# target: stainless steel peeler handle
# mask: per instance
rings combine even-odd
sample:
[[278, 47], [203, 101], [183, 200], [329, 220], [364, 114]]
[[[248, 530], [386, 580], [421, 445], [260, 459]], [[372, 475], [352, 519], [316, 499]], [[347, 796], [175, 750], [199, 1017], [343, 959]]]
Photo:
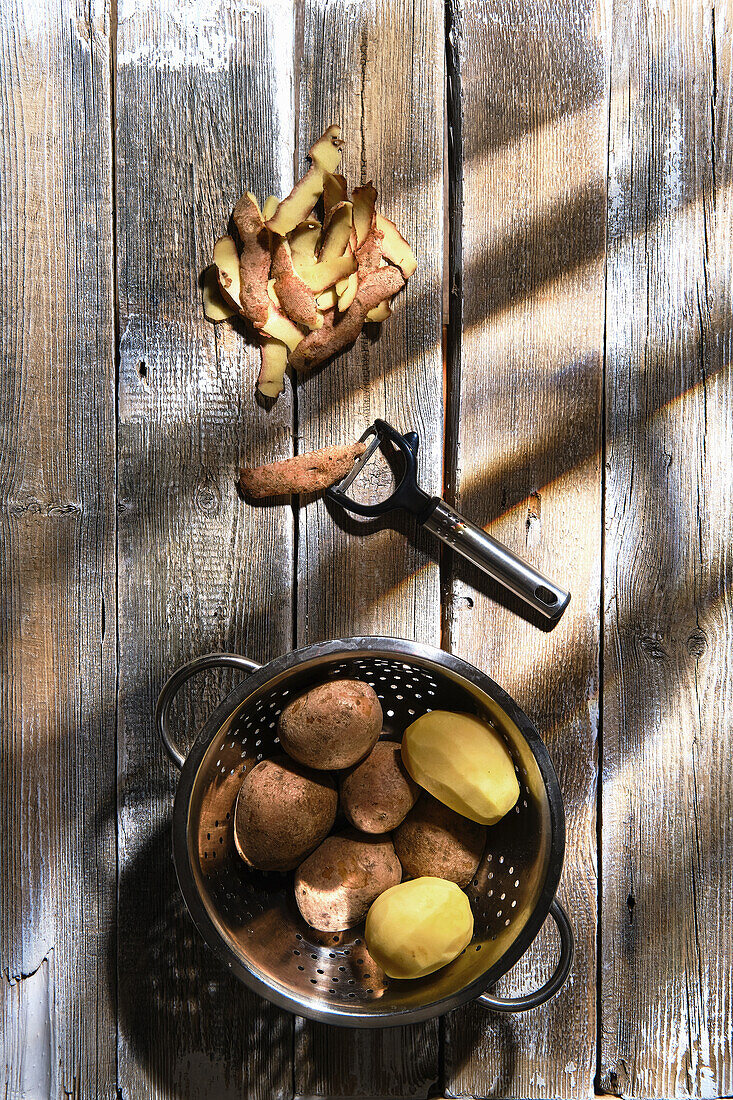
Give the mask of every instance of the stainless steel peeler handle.
[[570, 593], [555, 584], [532, 567], [479, 527], [465, 518], [440, 498], [435, 507], [422, 522], [425, 528], [507, 588], [551, 621], [558, 621], [570, 601]]
[[[375, 517], [400, 508], [411, 512], [421, 524], [519, 597], [553, 623], [558, 621], [570, 601], [570, 594], [553, 583], [477, 526], [466, 519], [439, 497], [431, 497], [421, 489], [417, 482], [417, 459], [420, 439], [415, 431], [401, 434], [385, 421], [378, 419], [362, 435], [361, 442], [371, 441], [346, 477], [327, 491], [327, 497], [334, 503], [358, 515]], [[346, 495], [346, 491], [382, 443], [392, 444], [402, 455], [404, 466], [401, 479], [391, 496], [375, 504], [365, 504]]]

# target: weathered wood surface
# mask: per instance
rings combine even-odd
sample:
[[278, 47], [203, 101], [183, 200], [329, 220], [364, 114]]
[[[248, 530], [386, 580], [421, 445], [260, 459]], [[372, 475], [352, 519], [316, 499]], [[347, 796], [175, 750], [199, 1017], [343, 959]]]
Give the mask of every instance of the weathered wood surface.
[[[562, 6], [512, 0], [467, 0], [459, 8], [452, 38], [462, 93], [463, 210], [453, 235], [462, 246], [462, 316], [452, 301], [451, 325], [460, 324], [460, 348], [450, 364], [455, 431], [449, 486], [459, 509], [572, 592], [570, 608], [551, 634], [506, 609], [507, 600], [473, 568], [455, 560], [450, 581], [446, 640], [450, 649], [488, 671], [535, 720], [552, 754], [565, 800], [568, 842], [560, 896], [570, 913], [578, 947], [569, 983], [552, 1003], [529, 1014], [502, 1017], [474, 1007], [450, 1015], [446, 1028], [446, 1085], [450, 1094], [471, 1096], [556, 1097], [592, 1095], [595, 1069], [596, 925], [595, 819], [598, 716], [601, 460], [601, 400], [603, 361], [607, 55], [605, 10], [583, 0]], [[499, 991], [509, 995], [534, 988], [549, 971], [558, 940], [551, 923]]]
[[0, 376], [0, 997], [0, 1089], [5, 1097], [113, 1096], [115, 1092], [115, 990], [107, 972], [114, 953], [115, 856], [114, 795], [115, 614], [114, 561], [114, 367], [111, 144], [109, 82], [110, 25], [108, 4], [22, 0], [0, 7], [0, 335], [3, 367]]
[[[291, 649], [292, 513], [288, 506], [243, 509], [234, 489], [240, 462], [290, 454], [292, 412], [287, 394], [268, 412], [254, 398], [258, 354], [233, 325], [213, 326], [203, 318], [198, 278], [239, 194], [253, 185], [260, 195], [287, 192], [292, 184], [292, 37], [291, 4], [173, 4], [126, 0], [120, 4], [117, 50], [117, 229], [120, 317], [119, 420], [119, 973], [119, 1085], [125, 1097], [278, 1097], [292, 1094], [292, 1018], [247, 992], [218, 966], [186, 915], [171, 863], [169, 822], [176, 776], [159, 744], [151, 721], [156, 696], [166, 677], [185, 659], [214, 649], [241, 652], [261, 661]], [[194, 689], [200, 705], [180, 708], [182, 730], [195, 728], [219, 697], [218, 683]]]
[[[295, 513], [287, 506], [242, 507], [233, 491], [238, 463], [354, 438], [377, 414], [421, 432], [424, 486], [441, 492], [443, 385], [440, 347], [443, 209], [443, 5], [434, 0], [258, 0], [244, 4], [124, 0], [117, 4], [7, 0], [0, 12], [0, 298], [3, 371], [0, 377], [0, 789], [0, 1087], [6, 1097], [449, 1096], [586, 1097], [598, 1088], [630, 1097], [723, 1096], [733, 1093], [731, 1062], [730, 686], [733, 405], [731, 398], [731, 4], [628, 0], [551, 4], [536, 0], [451, 0], [450, 93], [453, 253], [445, 489], [467, 513], [573, 590], [573, 604], [554, 633], [537, 631], [473, 570], [445, 561], [442, 633], [438, 550], [410, 528], [364, 530], [311, 500]], [[169, 821], [176, 776], [157, 743], [150, 716], [162, 681], [186, 657], [220, 647], [262, 660], [317, 638], [373, 631], [441, 643], [489, 671], [539, 723], [557, 765], [568, 814], [568, 852], [562, 890], [580, 945], [571, 981], [553, 1004], [527, 1017], [502, 1018], [471, 1008], [410, 1031], [367, 1034], [331, 1031], [281, 1014], [223, 975], [188, 921], [171, 866]], [[256, 355], [237, 326], [203, 321], [198, 277], [240, 191], [286, 193], [312, 139], [331, 120], [343, 125], [348, 180], [375, 179], [382, 205], [413, 241], [421, 264], [384, 330], [265, 409], [253, 397]], [[502, 990], [529, 989], [548, 971], [556, 940], [548, 929]], [[222, 683], [211, 678], [177, 709], [182, 729], [193, 729], [219, 697]], [[601, 895], [596, 891], [596, 774], [602, 750]], [[596, 986], [596, 906], [601, 901], [601, 984]], [[115, 268], [120, 308], [115, 342]]]
[[683, 3], [671, 5], [615, 4], [610, 123], [608, 256], [607, 455], [603, 747], [602, 1020], [599, 1082], [607, 1091], [633, 1097], [726, 1096], [733, 1091], [731, 1036], [731, 754], [731, 572], [733, 421], [731, 398], [731, 5]]
[[[419, 256], [419, 268], [395, 303], [394, 315], [373, 334], [363, 334], [351, 351], [298, 386], [298, 448], [304, 450], [355, 439], [377, 417], [384, 417], [401, 430], [416, 429], [421, 437], [420, 471], [426, 490], [440, 492], [442, 468], [442, 412], [443, 72], [443, 5], [435, 1], [358, 3], [304, 0], [299, 19], [298, 139], [299, 167], [313, 139], [331, 122], [341, 124], [345, 141], [343, 171], [351, 186], [372, 179], [379, 194], [378, 209], [395, 220]], [[440, 644], [440, 583], [437, 551], [407, 523], [397, 532], [384, 522], [363, 527], [317, 500], [302, 506], [299, 513], [297, 643], [350, 635], [383, 633]], [[437, 1023], [371, 1034], [338, 1031], [304, 1021], [297, 1028], [294, 1074], [296, 1096], [424, 1096], [439, 1076]]]

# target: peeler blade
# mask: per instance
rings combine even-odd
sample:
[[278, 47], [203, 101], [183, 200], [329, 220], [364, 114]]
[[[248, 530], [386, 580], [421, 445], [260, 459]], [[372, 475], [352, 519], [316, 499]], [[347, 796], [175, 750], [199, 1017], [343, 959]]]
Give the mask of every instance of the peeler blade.
[[364, 432], [360, 438], [360, 442], [365, 442], [370, 436], [374, 436], [364, 452], [355, 463], [350, 472], [339, 482], [334, 485], [330, 491], [343, 494], [348, 490], [379, 447], [381, 440], [376, 428], [372, 425]]
[[[378, 419], [359, 437], [362, 442], [373, 437], [366, 449], [346, 476], [326, 492], [327, 498], [350, 512], [369, 518], [377, 517], [396, 509], [406, 509], [420, 518], [434, 501], [418, 487], [416, 479], [419, 441], [416, 433], [412, 431], [403, 436], [384, 420]], [[396, 487], [385, 499], [373, 504], [364, 504], [347, 495], [347, 491], [382, 444], [387, 445], [402, 459], [402, 470]]]

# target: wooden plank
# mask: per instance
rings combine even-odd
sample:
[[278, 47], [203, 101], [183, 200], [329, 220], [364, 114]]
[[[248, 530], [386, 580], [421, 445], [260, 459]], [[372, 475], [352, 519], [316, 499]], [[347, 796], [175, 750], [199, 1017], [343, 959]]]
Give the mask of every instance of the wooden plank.
[[606, 1090], [626, 1097], [728, 1096], [733, 1090], [731, 1047], [731, 757], [727, 748], [733, 707], [729, 670], [731, 658], [731, 459], [733, 452], [731, 401], [731, 5], [679, 3], [669, 7], [629, 1], [615, 6], [612, 97], [610, 118], [606, 540], [603, 759], [602, 1045], [599, 1081]]
[[[570, 607], [553, 633], [541, 632], [504, 593], [459, 559], [453, 563], [447, 621], [448, 647], [492, 675], [535, 720], [555, 762], [566, 806], [568, 841], [560, 895], [569, 912], [578, 944], [569, 983], [552, 1003], [526, 1015], [497, 1016], [474, 1006], [450, 1015], [446, 1027], [446, 1090], [456, 1096], [566, 1097], [592, 1095], [595, 1066], [596, 915], [595, 826], [598, 707], [601, 495], [600, 447], [604, 302], [604, 253], [607, 108], [606, 10], [581, 0], [559, 7], [536, 0], [466, 0], [455, 9], [451, 39], [462, 92], [463, 216], [453, 233], [462, 247], [462, 291], [450, 324], [460, 324], [460, 345], [451, 363], [456, 441], [449, 474], [458, 508], [573, 593]], [[508, 996], [537, 987], [548, 974], [557, 945], [551, 924], [498, 990]]]
[[[373, 179], [379, 194], [379, 209], [395, 220], [414, 247], [420, 266], [376, 339], [361, 336], [353, 349], [298, 386], [298, 444], [302, 450], [357, 438], [376, 416], [385, 417], [401, 430], [416, 429], [421, 435], [421, 477], [427, 491], [441, 491], [442, 431], [441, 305], [443, 214], [443, 6], [434, 0], [388, 3], [305, 0], [299, 36], [303, 44], [299, 88], [299, 165], [314, 137], [333, 121], [343, 126], [344, 173], [351, 185]], [[298, 643], [361, 633], [395, 635], [440, 644], [438, 552], [406, 521], [397, 532], [380, 523], [367, 534], [346, 518], [331, 514], [320, 500], [300, 509], [298, 552]], [[301, 1096], [423, 1096], [438, 1077], [438, 1024], [369, 1034], [340, 1032], [305, 1022], [298, 1027], [295, 1060], [295, 1091]]]
[[[254, 391], [258, 354], [229, 323], [215, 329], [202, 316], [198, 273], [209, 263], [214, 239], [225, 231], [234, 202], [249, 187], [261, 196], [286, 193], [291, 185], [293, 12], [290, 2], [241, 4], [123, 0], [119, 9], [117, 88], [117, 167], [120, 324], [119, 453], [120, 692], [119, 697], [119, 819], [120, 853], [119, 940], [119, 1084], [129, 1097], [275, 1097], [292, 1095], [292, 1018], [250, 994], [214, 961], [186, 916], [171, 864], [169, 821], [176, 778], [157, 741], [151, 720], [156, 696], [167, 674], [190, 656], [218, 649], [238, 651], [262, 662], [291, 648], [293, 547], [290, 506], [245, 509], [234, 492], [239, 463], [291, 454], [292, 410], [288, 394], [269, 411], [256, 402]], [[182, 729], [197, 727], [219, 697], [219, 681], [196, 685], [182, 711]]]
[[0, 718], [3, 742], [0, 754], [0, 1003], [0, 1075], [6, 1096], [112, 1096], [115, 1091], [115, 1001], [112, 935], [115, 891], [114, 768], [115, 608], [114, 553], [114, 359], [109, 9], [105, 3], [20, 1], [3, 5], [0, 15], [0, 332], [3, 368], [0, 380]]

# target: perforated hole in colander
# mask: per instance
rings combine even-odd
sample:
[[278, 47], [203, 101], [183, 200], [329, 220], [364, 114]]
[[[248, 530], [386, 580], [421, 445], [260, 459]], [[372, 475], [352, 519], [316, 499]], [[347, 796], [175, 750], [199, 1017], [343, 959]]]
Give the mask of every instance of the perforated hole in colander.
[[336, 933], [321, 933], [309, 927], [300, 917], [293, 898], [292, 875], [268, 874], [247, 868], [234, 849], [232, 819], [234, 802], [245, 773], [262, 759], [281, 751], [277, 736], [277, 718], [290, 699], [318, 683], [339, 678], [357, 679], [374, 685], [383, 705], [385, 738], [399, 739], [414, 718], [433, 709], [478, 712], [489, 721], [491, 716], [481, 707], [481, 694], [435, 668], [399, 658], [364, 656], [336, 660], [314, 670], [301, 669], [250, 698], [210, 745], [195, 780], [190, 819], [204, 902], [221, 936], [244, 964], [260, 977], [311, 1003], [314, 996], [342, 1006], [403, 1004], [433, 988], [460, 986], [488, 969], [525, 922], [543, 872], [540, 832], [541, 796], [529, 788], [526, 764], [531, 755], [525, 744], [524, 761], [502, 728], [497, 727], [514, 755], [521, 795], [514, 811], [487, 832], [488, 840], [484, 857], [467, 891], [475, 918], [475, 937], [467, 952], [438, 976], [415, 983], [389, 983], [371, 958], [363, 941], [363, 927]]

